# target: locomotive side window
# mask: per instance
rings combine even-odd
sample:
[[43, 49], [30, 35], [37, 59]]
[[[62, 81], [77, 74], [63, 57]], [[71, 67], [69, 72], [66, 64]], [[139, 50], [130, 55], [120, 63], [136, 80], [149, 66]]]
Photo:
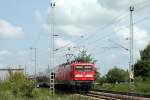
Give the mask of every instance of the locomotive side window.
[[87, 72], [93, 71], [92, 70], [92, 66], [84, 66], [84, 71]]
[[76, 66], [75, 70], [78, 71], [83, 71], [83, 66]]

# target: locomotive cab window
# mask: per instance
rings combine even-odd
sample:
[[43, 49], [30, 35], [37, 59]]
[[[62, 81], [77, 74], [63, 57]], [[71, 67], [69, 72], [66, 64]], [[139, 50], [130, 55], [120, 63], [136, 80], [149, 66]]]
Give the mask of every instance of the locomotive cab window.
[[87, 72], [93, 71], [92, 70], [92, 66], [84, 66], [84, 71]]
[[76, 66], [75, 69], [77, 71], [83, 71], [83, 66]]
[[75, 69], [77, 71], [88, 72], [92, 71], [92, 66], [76, 66]]

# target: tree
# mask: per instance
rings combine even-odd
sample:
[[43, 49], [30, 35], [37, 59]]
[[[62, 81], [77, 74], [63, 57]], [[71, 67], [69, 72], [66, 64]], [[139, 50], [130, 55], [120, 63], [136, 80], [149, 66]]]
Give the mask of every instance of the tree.
[[100, 74], [98, 70], [97, 69], [96, 67], [94, 71], [95, 71], [95, 75], [94, 78], [95, 76], [95, 81], [99, 81], [100, 79]]
[[[76, 60], [88, 63], [95, 63], [95, 59], [94, 61], [93, 58], [92, 59], [91, 54], [87, 54], [87, 51], [83, 49], [78, 55], [79, 56], [74, 59]], [[100, 74], [96, 67], [95, 68], [94, 72], [95, 70], [95, 81], [98, 81], [100, 78]]]
[[106, 76], [102, 76], [102, 78], [101, 76], [98, 82], [101, 84], [99, 85], [101, 85], [105, 83], [107, 83], [107, 77]]
[[135, 77], [142, 77], [144, 80], [150, 76], [150, 61], [138, 60], [140, 61], [136, 61], [138, 62], [134, 65], [134, 73]]
[[150, 42], [145, 49], [141, 51], [140, 52], [140, 57], [142, 61], [150, 61]]
[[106, 75], [107, 81], [110, 83], [114, 83], [127, 82], [129, 78], [128, 77], [128, 72], [122, 69], [115, 67], [113, 69], [109, 70], [107, 74]]
[[141, 50], [140, 53], [140, 60], [137, 61], [134, 65], [134, 73], [135, 77], [142, 77], [144, 80], [150, 76], [150, 44], [148, 44], [145, 49]]
[[91, 59], [91, 54], [87, 54], [87, 51], [83, 49], [84, 50], [80, 51], [81, 52], [77, 55], [79, 56], [74, 59], [77, 60], [88, 63], [94, 62], [93, 61], [92, 57]]

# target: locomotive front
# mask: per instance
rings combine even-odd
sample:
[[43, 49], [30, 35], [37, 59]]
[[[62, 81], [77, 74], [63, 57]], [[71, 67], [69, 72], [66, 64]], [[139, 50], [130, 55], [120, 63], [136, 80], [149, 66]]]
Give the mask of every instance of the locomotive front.
[[87, 91], [93, 87], [94, 83], [94, 73], [95, 75], [94, 70], [94, 64], [86, 63], [74, 63], [72, 64], [73, 70], [72, 77], [74, 81], [75, 86], [78, 91], [78, 89], [81, 90], [87, 90]]

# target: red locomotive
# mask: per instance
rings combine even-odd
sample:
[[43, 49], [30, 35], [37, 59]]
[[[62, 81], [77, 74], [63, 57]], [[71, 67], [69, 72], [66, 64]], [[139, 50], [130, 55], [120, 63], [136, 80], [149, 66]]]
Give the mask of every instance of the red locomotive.
[[81, 90], [87, 91], [93, 87], [94, 83], [94, 64], [92, 63], [86, 63], [78, 61], [72, 61], [72, 62], [59, 65], [56, 69], [55, 72], [55, 86], [64, 87], [68, 86], [73, 88], [74, 89], [79, 91], [79, 90], [83, 91]]

